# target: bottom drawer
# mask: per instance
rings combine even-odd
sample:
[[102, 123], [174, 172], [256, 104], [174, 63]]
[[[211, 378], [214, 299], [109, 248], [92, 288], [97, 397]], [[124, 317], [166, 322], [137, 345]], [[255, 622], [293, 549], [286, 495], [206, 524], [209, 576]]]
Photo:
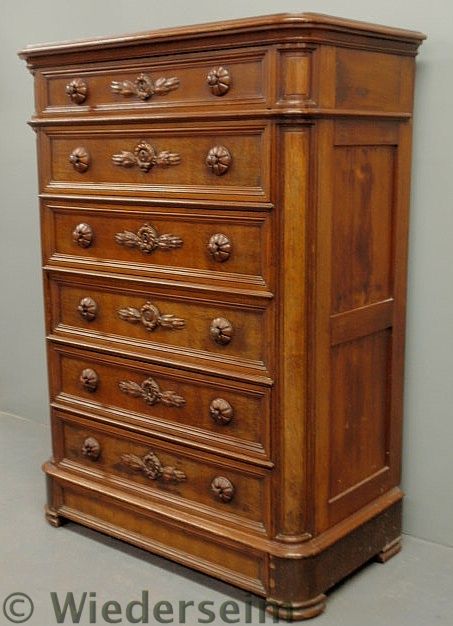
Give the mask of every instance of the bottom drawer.
[[267, 582], [266, 555], [259, 551], [248, 547], [235, 545], [232, 540], [215, 538], [206, 533], [192, 527], [186, 528], [158, 515], [152, 515], [142, 510], [132, 510], [130, 505], [101, 493], [95, 493], [88, 489], [65, 485], [60, 492], [60, 486], [54, 476], [55, 485], [58, 489], [61, 504], [58, 508], [62, 516], [138, 546], [156, 554], [166, 557], [220, 579], [242, 587], [260, 595], [266, 595]]
[[153, 498], [173, 507], [188, 509], [191, 513], [217, 519], [221, 512], [222, 519], [234, 526], [244, 526], [262, 533], [268, 526], [266, 516], [270, 475], [267, 470], [224, 459], [220, 461], [213, 455], [198, 452], [175, 444], [161, 442], [152, 438], [109, 426], [93, 424], [87, 419], [55, 412], [53, 418], [54, 446], [54, 456], [57, 463], [102, 482], [130, 492], [140, 493], [148, 498]]

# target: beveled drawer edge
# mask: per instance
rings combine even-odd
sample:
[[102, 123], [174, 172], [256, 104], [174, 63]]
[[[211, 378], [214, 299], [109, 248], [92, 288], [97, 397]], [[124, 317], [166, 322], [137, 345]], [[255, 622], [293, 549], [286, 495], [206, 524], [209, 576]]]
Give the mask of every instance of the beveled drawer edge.
[[[75, 337], [84, 338], [91, 343], [86, 345], [97, 345], [105, 341], [118, 346], [131, 346], [145, 351], [160, 352], [185, 358], [198, 360], [217, 364], [219, 371], [223, 364], [240, 369], [245, 368], [249, 368], [266, 373], [270, 372], [263, 361], [257, 361], [238, 357], [210, 352], [192, 348], [189, 348], [148, 341], [140, 341], [127, 336], [111, 335], [101, 331], [90, 331], [59, 323], [54, 329], [54, 333], [60, 333], [64, 337]], [[119, 353], [118, 348], [115, 352]]]
[[113, 60], [113, 67], [111, 61], [102, 61], [91, 63], [89, 67], [85, 64], [74, 67], [70, 65], [45, 68], [40, 70], [43, 77], [54, 76], [72, 76], [81, 72], [100, 74], [115, 69], [119, 69], [125, 72], [140, 70], [150, 65], [155, 66], [156, 71], [174, 70], [194, 67], [198, 65], [203, 66], [209, 61], [212, 65], [216, 65], [216, 60], [224, 64], [231, 60], [237, 63], [245, 61], [267, 61], [272, 51], [267, 45], [258, 45], [251, 48], [245, 45], [231, 49], [219, 50], [208, 57], [202, 55], [196, 50], [185, 52], [182, 56], [166, 55], [159, 57], [152, 56], [145, 58], [125, 57], [119, 61]]
[[269, 200], [269, 192], [266, 180], [266, 187], [250, 186], [211, 186], [181, 185], [175, 184], [167, 185], [139, 184], [141, 185], [122, 183], [83, 183], [64, 181], [59, 182], [55, 181], [49, 181], [40, 188], [45, 190], [50, 193], [55, 189], [57, 193], [60, 191], [67, 191], [77, 193], [77, 188], [86, 191], [90, 191], [101, 194], [98, 198], [102, 200], [104, 192], [116, 192], [121, 195], [128, 192], [135, 193], [139, 196], [146, 193], [165, 194], [175, 197], [187, 198], [210, 197], [226, 197], [225, 202], [230, 202], [230, 198], [251, 198], [257, 202], [265, 201]]
[[[86, 347], [75, 342], [49, 341], [49, 347], [58, 353], [66, 356], [78, 358], [85, 358], [90, 355], [86, 351]], [[239, 385], [235, 382], [235, 389], [241, 393], [259, 398], [261, 398], [266, 392], [268, 385], [264, 385], [265, 389], [261, 389], [262, 385], [261, 381], [249, 381], [242, 376], [239, 380]], [[154, 366], [154, 374], [158, 377], [160, 376], [169, 377], [176, 381], [182, 382], [186, 380], [185, 368], [179, 368], [175, 369], [172, 365], [169, 366], [165, 363], [157, 362]], [[212, 384], [226, 392], [231, 389], [232, 385], [228, 377], [223, 376], [218, 380], [216, 376], [213, 380], [211, 375], [203, 369], [191, 380], [201, 384]], [[124, 357], [121, 353], [117, 355], [118, 359], [113, 356], [113, 362], [111, 356], [110, 351], [98, 350], [93, 350], [94, 354], [94, 359], [98, 362], [105, 364], [120, 364]], [[130, 363], [130, 359], [127, 359], [128, 367], [143, 374], [147, 374], [147, 361]], [[252, 384], [254, 389], [249, 389]]]
[[118, 204], [129, 204], [141, 207], [148, 207], [152, 208], [156, 206], [161, 207], [203, 208], [203, 210], [207, 210], [211, 209], [234, 210], [266, 211], [270, 211], [275, 208], [273, 202], [261, 202], [257, 205], [256, 202], [245, 200], [232, 200], [227, 203], [223, 200], [210, 199], [209, 201], [203, 198], [196, 199], [184, 198], [179, 199], [171, 198], [147, 198], [132, 196], [102, 196], [78, 194], [61, 194], [41, 192], [37, 195], [40, 199], [54, 202], [57, 201], [68, 201], [72, 203], [76, 206], [82, 202], [96, 202], [109, 203], [114, 206]]
[[[50, 403], [50, 407], [81, 417], [88, 417], [95, 422], [107, 425], [120, 427], [127, 431], [135, 432], [139, 434], [151, 436], [163, 441], [174, 442], [191, 448], [257, 465], [271, 470], [274, 466], [263, 446], [252, 442], [247, 446], [243, 440], [212, 433], [211, 437], [202, 430], [194, 427], [187, 427], [200, 441], [196, 439], [189, 439], [182, 434], [176, 434], [173, 424], [165, 421], [150, 417], [146, 419], [136, 412], [123, 410], [113, 407], [105, 406], [101, 408], [87, 401], [83, 401], [76, 397], [68, 394], [61, 393]], [[165, 426], [169, 433], [152, 429], [155, 422], [162, 430]], [[209, 443], [214, 437], [220, 447], [216, 447]], [[125, 420], [128, 416], [132, 416], [130, 420]], [[208, 443], [203, 443], [204, 439]]]
[[[244, 208], [250, 208], [246, 203], [245, 207], [241, 203], [230, 206], [220, 202], [218, 207], [211, 205], [202, 208], [208, 213], [199, 212], [200, 207], [197, 201], [196, 206], [196, 211], [189, 213], [183, 211], [188, 208], [194, 210], [193, 206], [186, 207], [187, 201], [176, 202], [177, 206], [170, 214], [166, 211], [155, 209], [153, 205], [160, 204], [159, 201], [134, 199], [136, 204], [145, 204], [147, 208], [130, 210], [113, 206], [119, 203], [127, 205], [127, 201], [117, 197], [108, 199], [102, 198], [100, 202], [98, 197], [93, 196], [86, 198], [82, 196], [60, 197], [53, 194], [41, 194], [42, 199], [48, 200], [44, 206], [57, 213], [72, 215], [77, 212], [82, 215], [87, 213], [126, 216], [130, 215], [134, 217], [145, 219], [151, 217], [147, 209], [151, 209], [153, 217], [162, 219], [166, 218], [187, 220], [191, 222], [205, 221], [226, 221], [226, 216], [210, 214], [209, 209], [227, 211], [231, 210], [244, 212]], [[228, 216], [228, 223], [243, 225], [253, 224], [261, 227], [268, 218], [267, 212], [263, 215], [255, 215], [253, 211], [248, 214]], [[251, 205], [258, 211], [262, 212], [262, 206]], [[79, 206], [86, 201], [90, 206]], [[64, 204], [64, 200], [69, 200], [71, 204]], [[99, 205], [112, 204], [112, 206], [107, 207]]]
[[[89, 259], [85, 257], [73, 255], [54, 253], [47, 260], [44, 270], [54, 270], [60, 267], [71, 269], [74, 265], [81, 265], [94, 272], [103, 272], [103, 266], [106, 270], [106, 275], [113, 275], [107, 270], [114, 268], [120, 269], [122, 274], [126, 274], [131, 271], [143, 274], [149, 274], [150, 278], [167, 283], [165, 277], [159, 277], [159, 274], [165, 275], [170, 274], [179, 276], [179, 278], [208, 279], [216, 282], [215, 287], [201, 282], [193, 282], [194, 288], [218, 291], [220, 287], [217, 283], [227, 283], [231, 280], [231, 285], [224, 289], [229, 293], [242, 293], [242, 289], [232, 286], [237, 283], [251, 286], [267, 288], [263, 291], [264, 297], [269, 294], [268, 285], [262, 276], [250, 274], [237, 274], [224, 272], [220, 273], [213, 270], [198, 270], [194, 268], [179, 267], [127, 261]], [[178, 281], [168, 281], [168, 285], [176, 285]]]
[[[124, 348], [117, 346], [113, 348], [106, 345], [101, 345], [95, 342], [84, 341], [80, 338], [76, 339], [66, 336], [64, 337], [50, 333], [46, 338], [51, 343], [84, 348], [104, 354], [116, 355], [125, 358], [139, 361], [143, 363], [149, 363], [159, 365], [175, 370], [179, 370], [191, 371], [216, 377], [242, 381], [258, 384], [268, 387], [272, 387], [274, 383], [273, 379], [263, 373], [257, 373], [257, 369], [244, 366], [240, 371], [218, 367], [214, 367], [208, 362], [201, 364], [193, 360], [178, 360], [178, 355], [171, 351], [161, 354], [159, 348], [154, 349], [151, 355], [150, 350], [139, 352], [132, 350], [124, 350]], [[169, 354], [172, 358], [168, 358]]]
[[[173, 292], [167, 298], [174, 300], [184, 300], [184, 291], [188, 293], [200, 291], [207, 298], [199, 297], [186, 295], [185, 299], [189, 302], [198, 302], [208, 304], [216, 303], [220, 305], [225, 304], [234, 307], [234, 302], [227, 298], [214, 299], [208, 294], [213, 293], [224, 295], [231, 294], [242, 297], [248, 297], [254, 300], [271, 300], [275, 297], [272, 292], [265, 290], [241, 289], [196, 283], [192, 284], [182, 281], [172, 281], [163, 279], [130, 275], [124, 275], [92, 270], [78, 271], [73, 268], [67, 268], [45, 264], [42, 268], [47, 275], [61, 284], [76, 286], [86, 286], [87, 282], [83, 280], [84, 276], [89, 277], [91, 287], [102, 287], [105, 283], [105, 279], [112, 279], [120, 285], [123, 291], [133, 292], [133, 288], [124, 288], [125, 281], [131, 284], [136, 284], [140, 289], [144, 286], [153, 287], [173, 288], [177, 287], [184, 290], [179, 296]], [[266, 304], [255, 304], [239, 302], [237, 306], [242, 309], [245, 305], [247, 308], [265, 310]], [[99, 283], [94, 282], [97, 277]]]

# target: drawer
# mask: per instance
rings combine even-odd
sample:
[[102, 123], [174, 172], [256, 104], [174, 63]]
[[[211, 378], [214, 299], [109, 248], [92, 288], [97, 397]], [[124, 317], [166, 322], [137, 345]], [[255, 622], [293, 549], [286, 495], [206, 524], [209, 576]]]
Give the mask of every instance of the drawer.
[[218, 454], [264, 462], [269, 458], [270, 400], [270, 390], [264, 387], [238, 382], [234, 383], [206, 376], [166, 368], [63, 346], [50, 345], [49, 356], [51, 397], [54, 402], [62, 403], [75, 409], [89, 411], [104, 420], [114, 420], [121, 425], [129, 425], [168, 440], [190, 442], [194, 445], [211, 449]]
[[220, 365], [252, 367], [263, 370], [269, 365], [268, 354], [271, 347], [267, 338], [271, 336], [272, 306], [260, 298], [248, 305], [243, 297], [233, 298], [227, 294], [228, 302], [213, 292], [201, 297], [180, 288], [171, 290], [153, 285], [143, 285], [130, 280], [108, 279], [52, 272], [50, 282], [52, 320], [50, 330], [57, 334], [81, 339], [86, 338], [98, 344], [111, 345], [116, 342], [118, 349], [129, 350], [137, 347], [148, 350], [159, 349], [167, 353], [168, 357], [184, 356], [215, 361]]
[[153, 438], [141, 436], [116, 428], [96, 427], [82, 418], [58, 417], [54, 414], [53, 423], [55, 451], [54, 455], [57, 465], [69, 467], [98, 480], [115, 486], [122, 490], [144, 495], [180, 508], [185, 507], [192, 512], [217, 518], [220, 512], [224, 521], [240, 523], [263, 530], [267, 526], [266, 511], [270, 474], [265, 470], [225, 459], [217, 460], [215, 456], [193, 451], [185, 447], [162, 443]]
[[51, 116], [62, 114], [69, 115], [105, 114], [132, 111], [136, 113], [162, 108], [166, 114], [174, 108], [193, 108], [209, 106], [212, 111], [220, 107], [243, 106], [248, 104], [265, 106], [267, 98], [267, 77], [268, 69], [267, 50], [261, 49], [249, 50], [245, 49], [200, 55], [184, 55], [171, 59], [165, 57], [107, 64], [91, 64], [74, 68], [38, 70], [37, 77], [38, 90], [37, 107], [38, 112]]
[[224, 122], [219, 124], [181, 125], [119, 125], [76, 128], [54, 127], [39, 130], [39, 138], [42, 190], [49, 192], [94, 193], [102, 195], [124, 195], [168, 197], [209, 197], [219, 200], [230, 197], [269, 200], [270, 161], [269, 128], [263, 123], [237, 122], [233, 125]]
[[72, 484], [68, 485], [68, 481], [60, 482], [54, 470], [47, 465], [46, 472], [51, 474], [53, 480], [58, 487], [62, 504], [59, 508], [63, 517], [139, 546], [152, 552], [235, 585], [240, 575], [241, 585], [252, 592], [265, 595], [267, 586], [267, 554], [250, 546], [244, 551], [244, 545], [232, 542], [228, 528], [225, 529], [225, 536], [219, 536], [195, 526], [182, 526], [181, 521], [149, 511], [149, 507], [133, 508], [120, 497], [112, 497], [91, 484], [89, 488], [84, 488], [77, 484], [77, 476]]
[[122, 273], [142, 275], [146, 273], [164, 278], [202, 282], [231, 281], [235, 287], [255, 285], [269, 286], [270, 263], [268, 257], [271, 246], [271, 214], [267, 212], [251, 211], [153, 208], [149, 210], [124, 203], [119, 208], [105, 203], [82, 203], [76, 206], [72, 203], [42, 201], [44, 229], [48, 236], [45, 241], [44, 262], [84, 267]]

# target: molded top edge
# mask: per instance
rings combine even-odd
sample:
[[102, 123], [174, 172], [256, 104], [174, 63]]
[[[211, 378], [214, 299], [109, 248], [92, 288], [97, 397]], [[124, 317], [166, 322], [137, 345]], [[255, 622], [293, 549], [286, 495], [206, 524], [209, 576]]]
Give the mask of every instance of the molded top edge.
[[361, 35], [365, 36], [399, 40], [419, 45], [427, 37], [423, 33], [404, 29], [391, 27], [316, 13], [307, 12], [299, 14], [284, 13], [224, 21], [205, 23], [195, 25], [174, 27], [112, 37], [104, 37], [38, 44], [28, 46], [18, 53], [21, 58], [28, 59], [36, 56], [52, 54], [76, 52], [147, 43], [156, 43], [169, 40], [199, 38], [203, 36], [210, 36], [271, 30], [275, 28], [289, 28], [294, 27], [310, 29], [314, 28]]

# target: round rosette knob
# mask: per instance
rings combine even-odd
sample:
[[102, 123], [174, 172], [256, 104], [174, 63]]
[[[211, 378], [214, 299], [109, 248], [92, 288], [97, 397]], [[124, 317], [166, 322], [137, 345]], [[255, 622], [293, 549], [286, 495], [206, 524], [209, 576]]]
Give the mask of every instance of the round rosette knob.
[[211, 69], [207, 75], [207, 82], [212, 93], [216, 96], [222, 96], [228, 92], [231, 86], [232, 79], [229, 71], [226, 67], [220, 66]]
[[215, 175], [220, 176], [225, 174], [228, 170], [232, 162], [232, 158], [231, 154], [228, 149], [224, 146], [215, 146], [209, 150], [206, 159], [206, 165]]
[[210, 333], [213, 340], [217, 343], [221, 345], [225, 345], [230, 343], [234, 333], [232, 325], [230, 321], [224, 318], [216, 318], [212, 320], [210, 328]]
[[220, 500], [225, 503], [230, 502], [233, 498], [235, 491], [234, 486], [230, 480], [223, 476], [219, 476], [214, 478], [211, 484], [211, 489], [215, 496]]

